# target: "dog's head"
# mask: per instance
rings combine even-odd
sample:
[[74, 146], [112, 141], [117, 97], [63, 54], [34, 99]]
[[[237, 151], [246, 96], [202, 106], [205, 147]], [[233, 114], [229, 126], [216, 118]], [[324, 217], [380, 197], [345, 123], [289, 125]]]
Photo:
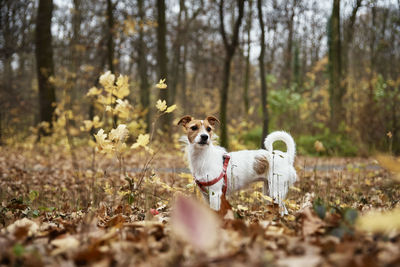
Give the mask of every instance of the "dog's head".
[[188, 139], [190, 143], [201, 147], [209, 145], [216, 126], [219, 122], [219, 120], [213, 116], [209, 116], [202, 120], [194, 119], [193, 117], [186, 115], [179, 120], [178, 125], [182, 125], [186, 130]]

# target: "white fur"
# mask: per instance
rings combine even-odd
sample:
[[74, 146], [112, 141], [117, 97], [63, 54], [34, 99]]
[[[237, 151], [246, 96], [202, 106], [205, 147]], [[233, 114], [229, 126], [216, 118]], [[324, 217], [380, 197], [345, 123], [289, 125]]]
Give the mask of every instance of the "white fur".
[[[295, 144], [292, 138], [288, 133], [281, 131], [276, 131], [267, 136], [264, 143], [267, 149], [253, 150], [244, 150], [229, 153], [230, 159], [227, 169], [227, 178], [228, 182], [227, 195], [244, 187], [250, 183], [257, 181], [264, 181], [264, 193], [272, 197], [282, 208], [281, 215], [288, 213], [282, 201], [286, 196], [289, 186], [295, 182], [296, 178], [296, 172], [293, 165], [295, 154]], [[195, 179], [203, 182], [211, 180], [219, 176], [222, 170], [223, 162], [223, 155], [227, 153], [225, 149], [216, 145], [210, 140], [207, 145], [202, 145], [198, 144], [201, 134], [208, 133], [201, 131], [191, 144], [186, 138], [185, 142], [187, 145], [187, 153], [191, 171]], [[224, 181], [222, 178], [220, 181], [213, 185], [208, 187], [209, 195], [203, 192], [203, 196], [210, 204], [213, 209], [220, 210], [220, 198]], [[269, 171], [264, 174], [257, 174], [253, 168], [256, 156], [263, 156], [269, 161]], [[287, 152], [283, 152], [278, 150], [273, 150], [273, 143], [278, 140], [285, 142], [287, 148]], [[268, 184], [269, 191], [266, 190]]]

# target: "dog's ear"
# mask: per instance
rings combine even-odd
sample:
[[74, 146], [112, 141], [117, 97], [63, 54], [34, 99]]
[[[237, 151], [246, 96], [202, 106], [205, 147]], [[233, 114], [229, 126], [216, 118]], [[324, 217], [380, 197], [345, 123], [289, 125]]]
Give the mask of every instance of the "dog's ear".
[[220, 122], [216, 117], [212, 116], [208, 116], [206, 119], [212, 126], [216, 126], [214, 125], [218, 123], [219, 125], [220, 123]]
[[179, 121], [177, 124], [178, 125], [183, 125], [181, 126], [186, 127], [186, 124], [190, 122], [193, 118], [191, 116], [187, 115], [185, 116], [183, 116]]

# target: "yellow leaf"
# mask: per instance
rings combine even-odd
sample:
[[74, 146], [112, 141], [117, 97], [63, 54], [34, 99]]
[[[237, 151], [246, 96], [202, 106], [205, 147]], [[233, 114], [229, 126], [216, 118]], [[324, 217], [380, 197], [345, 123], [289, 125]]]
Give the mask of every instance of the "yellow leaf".
[[246, 211], [248, 210], [248, 207], [244, 206], [239, 204], [237, 207], [239, 210]]
[[124, 141], [128, 134], [128, 130], [126, 129], [126, 125], [124, 124], [120, 124], [116, 129], [112, 129], [109, 135], [109, 138], [111, 141], [122, 142]]
[[166, 79], [160, 79], [159, 83], [155, 86], [160, 89], [165, 89], [167, 88], [167, 84], [165, 82]]
[[150, 139], [150, 135], [148, 134], [140, 134], [137, 139], [136, 143], [134, 143], [131, 147], [131, 149], [133, 149], [137, 148], [141, 146], [142, 147], [146, 147], [149, 143]]
[[358, 228], [365, 231], [374, 232], [388, 232], [392, 230], [400, 230], [400, 209], [398, 208], [388, 212], [380, 212], [374, 211], [366, 214], [362, 216], [357, 220], [357, 224]]
[[193, 178], [192, 174], [188, 173], [181, 173], [180, 172], [179, 177], [187, 179], [188, 181], [192, 181], [193, 179]]
[[116, 100], [117, 104], [115, 108], [115, 112], [117, 113], [119, 117], [126, 119], [130, 117], [130, 111], [133, 107], [129, 104], [128, 100], [121, 101], [123, 100], [120, 99], [118, 99]]
[[166, 110], [167, 109], [167, 105], [165, 100], [161, 100], [159, 99], [156, 104], [156, 108], [160, 111], [162, 112]]
[[106, 139], [107, 138], [107, 134], [105, 134], [103, 129], [100, 129], [96, 135], [94, 135], [96, 140], [97, 146], [97, 150], [103, 153], [107, 153], [112, 151], [113, 147], [113, 146], [110, 140]]
[[175, 104], [167, 108], [166, 112], [165, 110], [166, 113], [170, 113], [176, 109], [177, 107]]
[[92, 87], [92, 89], [91, 87], [86, 95], [87, 96], [95, 96], [101, 94], [102, 90], [95, 87]]
[[384, 168], [388, 170], [394, 174], [393, 178], [398, 181], [400, 181], [400, 158], [396, 158], [389, 156], [383, 155], [379, 155], [378, 154], [377, 159], [380, 165]]
[[117, 80], [116, 85], [117, 85], [116, 89], [113, 93], [116, 97], [122, 99], [125, 97], [129, 95], [129, 85], [128, 76], [120, 75]]
[[115, 75], [113, 74], [109, 71], [107, 71], [107, 72], [100, 76], [99, 81], [100, 84], [104, 87], [106, 91], [110, 92], [113, 91], [115, 78]]
[[299, 192], [301, 192], [301, 189], [297, 187], [293, 186], [289, 187], [289, 189]]
[[317, 140], [316, 142], [315, 140], [314, 147], [317, 152], [319, 152], [325, 151], [325, 148], [322, 142]]
[[107, 181], [105, 185], [103, 188], [106, 193], [106, 194], [111, 195], [113, 195], [113, 190], [109, 183]]

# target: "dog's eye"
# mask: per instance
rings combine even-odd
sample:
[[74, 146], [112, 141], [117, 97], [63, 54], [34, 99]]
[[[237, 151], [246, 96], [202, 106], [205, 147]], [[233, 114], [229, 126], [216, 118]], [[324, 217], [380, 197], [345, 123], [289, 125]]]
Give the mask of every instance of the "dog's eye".
[[211, 127], [207, 127], [206, 130], [209, 132], [212, 130]]
[[193, 131], [195, 131], [199, 128], [196, 126], [192, 126], [191, 129]]

